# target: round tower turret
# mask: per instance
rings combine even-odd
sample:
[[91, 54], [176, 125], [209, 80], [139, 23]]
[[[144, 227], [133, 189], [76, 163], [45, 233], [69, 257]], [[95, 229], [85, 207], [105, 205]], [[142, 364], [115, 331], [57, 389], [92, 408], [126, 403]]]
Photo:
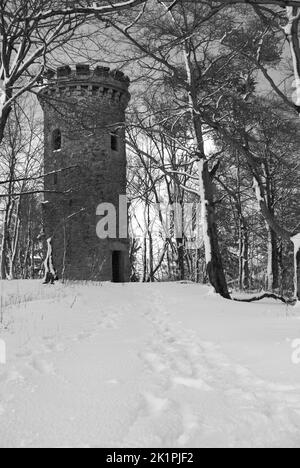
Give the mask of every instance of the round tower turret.
[[[124, 235], [124, 225], [120, 226], [119, 219], [123, 224], [127, 222], [127, 214], [124, 200], [126, 186], [125, 112], [130, 99], [129, 88], [130, 80], [121, 71], [99, 66], [93, 69], [84, 64], [78, 64], [73, 67], [67, 66], [60, 67], [55, 71], [46, 71], [44, 85], [39, 94], [39, 99], [44, 111], [44, 132], [45, 146], [44, 161], [45, 179], [44, 183], [45, 193], [43, 206], [45, 235], [52, 238], [54, 259], [59, 276], [64, 275], [66, 279], [108, 281], [127, 281], [129, 277], [129, 249], [128, 240]], [[116, 213], [116, 234], [105, 239], [101, 239], [97, 236], [96, 227], [99, 220], [96, 209], [103, 204], [110, 204]], [[121, 196], [123, 196], [122, 214], [119, 210]]]

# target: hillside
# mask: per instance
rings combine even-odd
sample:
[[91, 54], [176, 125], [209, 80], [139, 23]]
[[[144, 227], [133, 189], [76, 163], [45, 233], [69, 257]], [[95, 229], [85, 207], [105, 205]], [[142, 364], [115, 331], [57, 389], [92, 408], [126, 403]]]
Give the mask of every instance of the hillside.
[[112, 285], [78, 284], [43, 286], [38, 281], [1, 282], [3, 324], [0, 329], [0, 338], [6, 342], [8, 363], [0, 365], [0, 447], [295, 447], [300, 446], [300, 365], [292, 364], [293, 340], [300, 338], [300, 310], [269, 301], [256, 304], [241, 304], [220, 299], [207, 287], [190, 284], [150, 284]]

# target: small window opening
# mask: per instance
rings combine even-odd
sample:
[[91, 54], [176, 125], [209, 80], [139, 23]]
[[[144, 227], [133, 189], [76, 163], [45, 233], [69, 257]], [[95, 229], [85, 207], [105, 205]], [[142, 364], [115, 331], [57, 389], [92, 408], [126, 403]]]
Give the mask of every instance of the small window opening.
[[111, 134], [111, 149], [114, 151], [118, 151], [118, 136], [116, 132], [115, 132]]
[[62, 147], [62, 137], [61, 132], [59, 129], [55, 129], [52, 136], [52, 140], [53, 150], [56, 151], [60, 150]]
[[58, 174], [56, 173], [54, 173], [53, 178], [54, 185], [57, 185], [58, 183]]

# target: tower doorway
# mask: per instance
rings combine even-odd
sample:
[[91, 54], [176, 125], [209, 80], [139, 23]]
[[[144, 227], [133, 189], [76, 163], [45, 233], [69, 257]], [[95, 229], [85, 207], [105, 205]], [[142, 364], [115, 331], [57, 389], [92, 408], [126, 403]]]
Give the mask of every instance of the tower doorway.
[[121, 283], [125, 282], [125, 270], [124, 253], [121, 251], [113, 251], [112, 254], [112, 281], [115, 283]]

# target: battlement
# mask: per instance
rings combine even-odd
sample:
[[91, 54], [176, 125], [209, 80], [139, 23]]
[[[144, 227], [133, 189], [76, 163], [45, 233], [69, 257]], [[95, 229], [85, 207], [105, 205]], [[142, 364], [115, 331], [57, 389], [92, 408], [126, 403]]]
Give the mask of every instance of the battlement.
[[85, 64], [77, 64], [73, 67], [68, 65], [59, 67], [54, 71], [49, 69], [44, 73], [44, 86], [40, 93], [40, 97], [47, 96], [75, 97], [82, 96], [96, 96], [109, 99], [116, 103], [123, 102], [126, 106], [130, 98], [128, 90], [130, 84], [130, 80], [121, 70], [112, 70], [107, 67], [98, 66], [93, 68]]

